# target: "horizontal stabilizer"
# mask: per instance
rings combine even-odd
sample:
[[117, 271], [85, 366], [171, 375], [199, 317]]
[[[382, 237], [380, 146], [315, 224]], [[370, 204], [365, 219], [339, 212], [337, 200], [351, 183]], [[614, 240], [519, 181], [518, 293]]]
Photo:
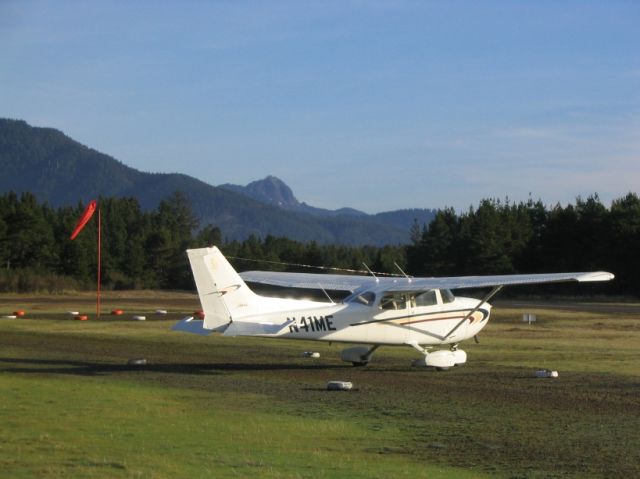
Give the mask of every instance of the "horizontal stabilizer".
[[207, 336], [215, 331], [211, 329], [204, 329], [204, 320], [196, 320], [192, 317], [188, 317], [183, 319], [174, 325], [171, 329], [174, 331], [178, 331], [201, 335]]
[[273, 335], [277, 334], [295, 321], [293, 320], [289, 320], [281, 324], [238, 321], [232, 322], [226, 330], [224, 334], [226, 336], [252, 336]]

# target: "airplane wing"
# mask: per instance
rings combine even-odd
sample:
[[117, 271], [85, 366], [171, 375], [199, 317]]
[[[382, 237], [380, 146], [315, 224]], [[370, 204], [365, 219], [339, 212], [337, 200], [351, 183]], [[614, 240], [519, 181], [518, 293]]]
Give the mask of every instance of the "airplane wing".
[[535, 274], [500, 275], [431, 278], [413, 278], [410, 283], [406, 278], [401, 285], [400, 283], [389, 287], [389, 291], [400, 291], [405, 290], [408, 284], [417, 289], [468, 289], [497, 286], [524, 285], [548, 283], [571, 282], [589, 282], [608, 281], [614, 278], [613, 274], [606, 272], [580, 272], [576, 273], [557, 273]]
[[344, 291], [354, 291], [369, 284], [378, 287], [382, 286], [389, 291], [410, 291], [436, 289], [468, 289], [500, 286], [568, 282], [589, 282], [608, 281], [614, 278], [613, 274], [606, 272], [588, 272], [502, 275], [446, 277], [432, 278], [421, 277], [407, 278], [360, 276], [326, 274], [269, 272], [265, 271], [249, 271], [239, 274], [243, 279], [248, 282], [294, 288], [337, 290]]
[[[334, 290], [343, 291], [353, 291], [367, 284], [376, 284], [376, 279], [370, 276], [327, 274], [301, 273], [271, 272], [267, 271], [248, 271], [239, 274], [245, 282], [293, 288]], [[391, 279], [389, 278], [379, 278], [382, 279]]]

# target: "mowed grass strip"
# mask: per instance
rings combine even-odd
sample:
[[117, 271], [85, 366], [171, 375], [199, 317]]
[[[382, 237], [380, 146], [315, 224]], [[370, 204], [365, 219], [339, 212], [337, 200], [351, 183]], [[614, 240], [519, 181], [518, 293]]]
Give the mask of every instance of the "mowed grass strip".
[[[638, 359], [640, 336], [632, 317], [540, 311], [537, 325], [522, 325], [522, 310], [496, 310], [496, 320], [483, 331], [480, 344], [465, 343], [470, 363], [443, 374], [408, 367], [415, 353], [407, 348], [381, 348], [368, 368], [351, 368], [338, 360], [342, 345], [243, 338], [201, 337], [169, 332], [172, 321], [135, 322], [106, 320], [82, 322], [48, 318], [45, 310], [41, 319], [0, 321], [0, 386], [3, 392], [2, 423], [1, 469], [10, 477], [355, 477], [635, 477], [640, 475], [640, 401], [640, 373]], [[357, 390], [347, 394], [324, 391], [327, 380], [352, 380]], [[558, 379], [535, 379], [534, 372], [539, 366], [561, 371]], [[145, 357], [150, 365], [140, 368], [125, 365], [128, 358]], [[313, 349], [321, 352], [321, 360], [303, 359], [300, 352]]]
[[486, 343], [490, 343], [490, 348], [479, 348], [478, 353], [480, 357], [486, 357], [502, 365], [554, 369], [566, 372], [608, 373], [633, 377], [640, 377], [640, 362], [637, 357], [640, 346], [640, 314], [578, 312], [561, 310], [535, 309], [526, 311], [536, 313], [537, 321], [530, 326], [522, 321], [522, 310], [497, 308], [489, 325], [481, 334]]
[[[280, 358], [273, 366], [246, 364], [246, 352], [257, 349], [255, 340], [207, 338], [171, 333], [168, 320], [149, 323], [110, 321], [78, 322], [64, 319], [42, 320], [3, 321], [0, 387], [4, 392], [0, 415], [3, 426], [0, 453], [0, 475], [7, 477], [395, 477], [478, 477], [477, 473], [443, 465], [431, 465], [412, 455], [404, 443], [401, 428], [390, 426], [382, 430], [339, 409], [317, 417], [323, 406], [306, 402], [299, 394], [321, 394], [335, 399], [336, 395], [319, 389], [327, 382], [304, 384], [280, 377], [289, 375], [286, 363], [287, 356], [299, 364], [299, 346], [285, 342], [283, 350], [269, 348], [259, 360], [271, 361], [271, 356]], [[128, 357], [146, 357], [150, 366], [139, 368], [126, 365]], [[295, 389], [292, 403], [284, 399], [283, 389]], [[265, 381], [251, 379], [265, 375]]]
[[370, 477], [479, 477], [475, 474], [450, 468], [425, 465], [406, 455], [403, 449], [386, 446], [387, 439], [373, 433], [361, 424], [343, 418], [328, 420], [269, 412], [268, 396], [160, 387], [98, 377], [61, 377], [58, 372], [48, 376], [38, 373], [36, 378], [13, 374], [0, 376], [3, 398], [0, 408], [0, 420], [3, 425], [0, 452], [0, 464], [2, 477]]

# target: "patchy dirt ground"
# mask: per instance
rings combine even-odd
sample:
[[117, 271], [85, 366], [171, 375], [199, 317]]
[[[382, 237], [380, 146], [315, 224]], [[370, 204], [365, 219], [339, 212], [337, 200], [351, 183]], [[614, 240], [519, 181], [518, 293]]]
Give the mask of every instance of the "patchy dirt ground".
[[[47, 322], [47, 311], [69, 308], [76, 298], [32, 298], [29, 304], [40, 307], [37, 319], [0, 323], [0, 374], [21, 377], [55, 376], [104, 378], [105, 384], [112, 380], [148, 383], [178, 390], [261, 396], [263, 407], [278, 414], [330, 421], [340, 419], [366, 426], [376, 445], [371, 447], [364, 436], [359, 447], [381, 455], [398, 455], [431, 464], [455, 465], [499, 477], [640, 477], [640, 363], [640, 331], [627, 325], [636, 323], [637, 306], [580, 306], [577, 315], [575, 305], [554, 305], [557, 317], [546, 318], [537, 329], [523, 326], [518, 317], [532, 306], [509, 305], [509, 314], [497, 317], [495, 328], [490, 323], [479, 345], [468, 344], [469, 364], [444, 373], [409, 367], [416, 353], [407, 348], [381, 348], [367, 368], [354, 368], [338, 360], [342, 345], [211, 336], [206, 338], [169, 332], [171, 321], [161, 320], [145, 323], [102, 320], [86, 325], [58, 318]], [[536, 379], [531, 359], [565, 365], [557, 379]], [[179, 315], [194, 309], [193, 296], [164, 298], [162, 305]], [[130, 307], [159, 308], [157, 298], [119, 298], [120, 304]], [[326, 392], [326, 383], [331, 380], [351, 381], [356, 388], [350, 392]], [[146, 358], [149, 364], [139, 367], [126, 364], [129, 358]], [[320, 351], [320, 360], [301, 357], [304, 350]], [[588, 324], [600, 327], [578, 328], [588, 310]], [[380, 447], [380, 437], [389, 439]]]

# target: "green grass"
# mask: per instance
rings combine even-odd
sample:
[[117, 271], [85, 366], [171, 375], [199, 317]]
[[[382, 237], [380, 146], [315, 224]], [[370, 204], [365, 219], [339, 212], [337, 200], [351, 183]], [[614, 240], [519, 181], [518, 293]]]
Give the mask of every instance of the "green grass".
[[2, 384], [5, 395], [1, 409], [4, 428], [2, 440], [2, 474], [6, 477], [250, 477], [407, 477], [429, 473], [429, 477], [448, 477], [434, 467], [426, 469], [416, 462], [394, 454], [381, 455], [386, 445], [383, 437], [372, 438], [367, 452], [359, 440], [369, 433], [361, 424], [352, 425], [344, 419], [330, 421], [268, 412], [267, 397], [258, 395], [221, 393], [163, 388], [117, 380], [105, 382], [103, 378], [46, 377], [35, 382], [27, 378], [15, 378]]
[[[34, 319], [0, 320], [0, 477], [271, 477], [275, 478], [390, 477], [466, 478], [635, 477], [640, 474], [640, 365], [638, 361], [640, 329], [634, 315], [540, 310], [538, 323], [529, 327], [521, 322], [522, 309], [495, 310], [495, 319], [481, 335], [482, 344], [464, 344], [470, 363], [443, 374], [408, 366], [417, 353], [407, 348], [381, 348], [368, 368], [353, 368], [339, 361], [340, 345], [242, 338], [200, 337], [168, 331], [175, 319], [198, 308], [192, 297], [155, 295], [120, 299], [117, 306], [149, 316], [146, 322], [107, 319], [82, 322], [67, 319], [64, 314], [78, 298], [19, 298]], [[334, 379], [353, 381], [355, 392], [327, 392], [324, 385]], [[172, 313], [172, 319], [150, 319], [159, 299]], [[558, 369], [559, 379], [535, 379], [536, 368]], [[127, 366], [128, 359], [144, 357], [150, 362], [146, 367]], [[321, 352], [321, 360], [304, 359], [300, 354], [307, 349]], [[14, 298], [0, 297], [0, 309], [15, 308]]]

